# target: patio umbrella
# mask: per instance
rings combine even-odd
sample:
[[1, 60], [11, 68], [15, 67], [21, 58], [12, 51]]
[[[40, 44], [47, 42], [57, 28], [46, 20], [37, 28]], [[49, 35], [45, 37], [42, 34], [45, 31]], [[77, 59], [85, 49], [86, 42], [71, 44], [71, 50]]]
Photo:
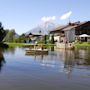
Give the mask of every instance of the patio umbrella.
[[90, 35], [84, 34], [80, 35], [78, 36], [80, 37], [90, 37]]

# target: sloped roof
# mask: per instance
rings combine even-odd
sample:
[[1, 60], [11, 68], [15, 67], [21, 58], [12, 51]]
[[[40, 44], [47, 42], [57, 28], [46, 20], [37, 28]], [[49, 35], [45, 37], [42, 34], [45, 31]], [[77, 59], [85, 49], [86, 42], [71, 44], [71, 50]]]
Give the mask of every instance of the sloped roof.
[[79, 23], [77, 25], [77, 23], [73, 25], [70, 25], [62, 30], [65, 30], [63, 31], [68, 30], [72, 30], [72, 29], [82, 25], [88, 22], [83, 22]]
[[90, 21], [86, 21], [88, 22], [81, 22], [71, 23], [71, 25], [67, 24], [67, 25], [60, 26], [50, 31], [51, 32], [62, 30], [64, 31], [68, 30], [72, 30], [72, 29], [80, 26], [86, 23], [90, 22]]
[[67, 25], [63, 25], [61, 26], [57, 26], [59, 27], [55, 28], [49, 32], [61, 30], [69, 26]]
[[38, 35], [43, 36], [45, 34], [41, 33], [29, 33], [30, 36], [30, 34], [33, 35]]
[[68, 30], [70, 30], [78, 26], [76, 25], [72, 26], [69, 26], [63, 29], [63, 31]]

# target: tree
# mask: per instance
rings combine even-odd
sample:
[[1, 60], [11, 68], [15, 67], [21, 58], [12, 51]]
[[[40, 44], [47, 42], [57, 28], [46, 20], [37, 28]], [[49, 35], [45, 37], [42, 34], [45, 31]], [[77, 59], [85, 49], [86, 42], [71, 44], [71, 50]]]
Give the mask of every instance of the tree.
[[47, 35], [45, 35], [44, 38], [44, 43], [47, 44]]
[[0, 41], [1, 43], [6, 34], [5, 33], [5, 29], [4, 31], [1, 21], [0, 24]]
[[15, 30], [11, 29], [13, 30], [8, 30], [6, 37], [5, 36], [4, 41], [9, 42], [13, 42], [15, 37]]
[[52, 44], [56, 43], [54, 41], [54, 35], [52, 35], [51, 38], [51, 44]]
[[24, 43], [31, 41], [30, 40], [30, 38], [24, 34], [21, 35], [17, 38], [16, 38], [15, 42]]

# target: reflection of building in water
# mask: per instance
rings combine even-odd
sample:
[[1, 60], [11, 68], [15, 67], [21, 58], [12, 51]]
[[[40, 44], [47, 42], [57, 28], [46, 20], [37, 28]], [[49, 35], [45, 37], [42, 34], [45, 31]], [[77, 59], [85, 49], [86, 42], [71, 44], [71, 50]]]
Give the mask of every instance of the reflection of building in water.
[[90, 58], [90, 49], [79, 49], [78, 52], [79, 57], [84, 59], [89, 58]]
[[0, 52], [0, 72], [2, 69], [3, 65], [5, 62], [3, 54]]
[[75, 55], [73, 50], [67, 50], [66, 49], [65, 54], [64, 67], [64, 69], [68, 75], [69, 79], [70, 78], [72, 73], [73, 67], [74, 66], [76, 61], [75, 60]]
[[75, 65], [90, 65], [90, 50], [88, 49], [83, 49], [77, 48], [74, 50], [65, 50], [64, 53], [62, 53], [64, 57], [63, 56], [64, 64], [64, 70], [68, 75], [69, 79], [71, 76], [71, 74]]
[[77, 65], [90, 65], [90, 49], [88, 48], [81, 48], [83, 49], [79, 48], [76, 48], [75, 51], [75, 58], [77, 61]]
[[41, 61], [45, 58], [43, 57], [47, 57], [47, 55], [33, 55], [35, 56], [35, 60], [37, 60], [37, 58]]
[[[73, 71], [73, 68], [76, 68], [73, 66], [78, 65], [76, 66], [81, 65], [90, 65], [90, 50], [77, 49], [73, 50], [67, 50], [63, 49], [65, 50], [61, 49], [57, 50], [55, 48], [55, 51], [50, 51], [48, 55], [35, 55], [37, 56], [33, 55], [35, 56], [35, 60], [39, 62], [40, 64], [40, 65], [53, 68], [60, 72], [61, 71], [62, 73], [62, 71], [66, 73], [68, 77], [68, 78], [72, 78], [71, 77]], [[82, 59], [83, 58], [85, 59]]]
[[53, 58], [52, 60], [50, 55], [37, 55], [39, 56], [35, 56], [35, 60], [38, 60], [39, 61], [41, 66], [52, 67], [54, 67], [56, 62]]
[[[45, 56], [40, 56], [42, 55], [36, 56], [36, 60], [38, 60], [41, 64], [43, 66], [54, 67], [56, 67], [54, 66], [59, 67], [56, 69], [61, 70], [62, 68], [63, 63], [62, 65], [63, 61], [64, 63], [63, 70], [68, 76], [70, 78], [72, 73], [73, 67], [74, 66], [76, 62], [75, 59], [75, 55], [73, 50], [63, 50], [62, 49], [58, 50], [56, 52], [56, 50], [53, 52], [49, 53], [49, 55]], [[43, 58], [42, 59], [42, 57], [43, 57]], [[59, 66], [57, 66], [57, 65], [58, 65]]]

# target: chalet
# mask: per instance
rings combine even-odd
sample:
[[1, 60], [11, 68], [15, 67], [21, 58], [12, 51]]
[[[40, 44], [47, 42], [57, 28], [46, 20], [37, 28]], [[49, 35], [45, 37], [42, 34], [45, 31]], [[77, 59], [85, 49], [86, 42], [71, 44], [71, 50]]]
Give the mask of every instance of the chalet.
[[63, 43], [71, 42], [71, 43], [75, 41], [76, 40], [86, 41], [90, 40], [90, 21], [84, 22], [83, 22], [77, 21], [79, 22], [72, 23], [70, 22], [66, 25], [60, 26], [56, 28], [55, 29], [50, 31], [50, 34], [53, 34], [54, 36], [55, 41], [60, 43], [64, 42]]
[[39, 40], [43, 35], [40, 33], [29, 33], [29, 35], [28, 35], [32, 42], [35, 41]]

